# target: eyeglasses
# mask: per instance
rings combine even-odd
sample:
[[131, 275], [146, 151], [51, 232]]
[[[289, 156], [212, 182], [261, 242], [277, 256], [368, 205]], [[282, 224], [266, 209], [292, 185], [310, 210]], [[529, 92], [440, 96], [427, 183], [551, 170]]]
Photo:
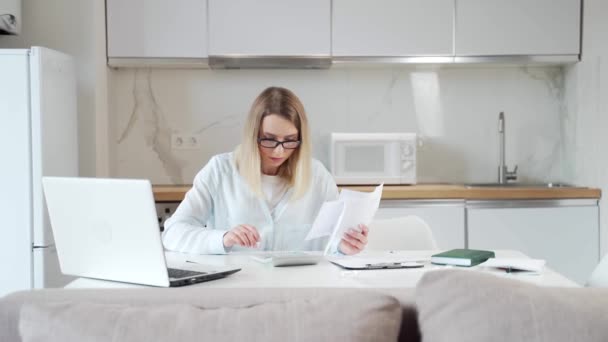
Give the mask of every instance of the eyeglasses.
[[280, 146], [281, 144], [284, 149], [294, 149], [298, 148], [301, 142], [301, 141], [297, 140], [293, 140], [279, 141], [273, 139], [259, 138], [258, 141], [259, 145], [266, 148], [276, 148], [279, 144]]

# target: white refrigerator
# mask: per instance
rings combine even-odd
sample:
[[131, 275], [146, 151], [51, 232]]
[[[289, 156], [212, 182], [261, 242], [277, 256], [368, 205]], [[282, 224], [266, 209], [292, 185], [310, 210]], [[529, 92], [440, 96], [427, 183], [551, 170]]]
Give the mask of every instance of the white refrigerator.
[[17, 290], [64, 286], [71, 278], [61, 275], [41, 183], [41, 176], [78, 176], [77, 119], [76, 78], [72, 57], [46, 48], [34, 47], [30, 49], [0, 49], [0, 275], [0, 296]]

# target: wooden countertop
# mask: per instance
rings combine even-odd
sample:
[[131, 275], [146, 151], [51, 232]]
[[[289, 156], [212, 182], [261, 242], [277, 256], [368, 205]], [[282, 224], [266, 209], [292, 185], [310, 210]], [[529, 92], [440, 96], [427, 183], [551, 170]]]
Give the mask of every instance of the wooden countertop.
[[[478, 200], [504, 200], [527, 199], [600, 199], [602, 190], [594, 188], [573, 187], [561, 188], [523, 187], [468, 187], [456, 184], [419, 184], [415, 185], [384, 185], [382, 199], [410, 199], [414, 200], [429, 199], [455, 199]], [[190, 189], [192, 185], [155, 185], [153, 188], [155, 200], [159, 202], [173, 202], [183, 200], [185, 193]], [[340, 186], [340, 188], [346, 188], [361, 191], [371, 191], [374, 186]]]

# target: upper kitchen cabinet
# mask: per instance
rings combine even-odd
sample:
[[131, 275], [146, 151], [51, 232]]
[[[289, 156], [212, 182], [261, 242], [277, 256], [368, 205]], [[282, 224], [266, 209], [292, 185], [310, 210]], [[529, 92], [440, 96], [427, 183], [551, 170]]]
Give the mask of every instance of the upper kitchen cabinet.
[[107, 44], [109, 64], [119, 66], [123, 64], [145, 64], [157, 59], [162, 63], [177, 63], [201, 63], [201, 60], [207, 58], [207, 0], [107, 0]]
[[456, 0], [455, 50], [457, 56], [545, 56], [558, 55], [565, 56], [569, 55], [578, 57], [580, 50], [580, 30], [581, 4], [579, 0]]
[[254, 57], [266, 56], [295, 57], [311, 57], [316, 56], [329, 57], [331, 47], [330, 20], [331, 0], [261, 0], [257, 1], [245, 0], [209, 0], [209, 56]]
[[578, 60], [580, 53], [581, 0], [310, 0], [106, 0], [107, 14], [107, 42], [108, 64], [112, 66], [158, 66], [232, 68], [327, 68], [334, 62], [355, 65], [359, 62], [381, 63], [526, 63], [533, 62], [568, 63]]
[[379, 1], [365, 0], [333, 0], [332, 17], [332, 55], [339, 57], [377, 57], [440, 56], [453, 56], [453, 46], [454, 0], [383, 0]]

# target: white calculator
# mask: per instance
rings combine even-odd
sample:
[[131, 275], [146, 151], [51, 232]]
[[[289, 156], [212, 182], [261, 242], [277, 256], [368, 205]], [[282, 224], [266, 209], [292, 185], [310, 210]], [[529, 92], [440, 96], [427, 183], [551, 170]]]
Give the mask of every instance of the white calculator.
[[269, 254], [262, 256], [254, 256], [253, 258], [257, 261], [265, 263], [272, 263], [273, 266], [277, 267], [292, 266], [309, 265], [313, 265], [318, 263], [323, 260], [324, 260], [324, 256], [319, 252], [312, 252], [290, 251], [285, 251], [283, 252], [273, 252]]

